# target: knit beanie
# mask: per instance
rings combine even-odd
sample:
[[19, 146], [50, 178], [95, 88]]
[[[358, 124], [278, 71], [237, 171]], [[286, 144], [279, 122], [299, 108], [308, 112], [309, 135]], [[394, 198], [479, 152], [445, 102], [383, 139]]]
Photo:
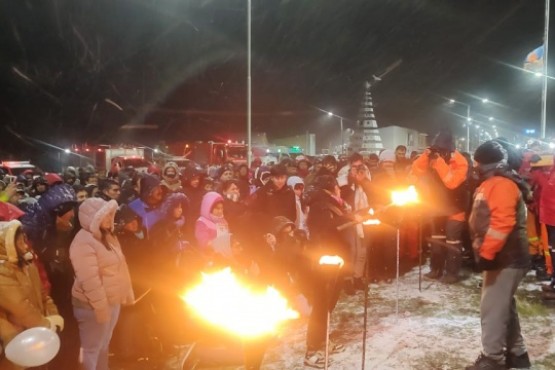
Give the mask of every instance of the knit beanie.
[[496, 141], [490, 140], [480, 145], [476, 150], [474, 154], [474, 160], [480, 164], [485, 165], [499, 162], [507, 160], [507, 153], [500, 143]]

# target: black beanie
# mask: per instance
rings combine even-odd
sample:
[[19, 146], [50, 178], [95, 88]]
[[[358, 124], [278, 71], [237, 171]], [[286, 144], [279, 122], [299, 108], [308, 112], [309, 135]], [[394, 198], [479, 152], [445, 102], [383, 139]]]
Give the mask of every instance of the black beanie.
[[474, 154], [474, 160], [480, 164], [485, 165], [500, 162], [507, 159], [507, 153], [500, 143], [492, 140], [482, 143], [476, 150]]

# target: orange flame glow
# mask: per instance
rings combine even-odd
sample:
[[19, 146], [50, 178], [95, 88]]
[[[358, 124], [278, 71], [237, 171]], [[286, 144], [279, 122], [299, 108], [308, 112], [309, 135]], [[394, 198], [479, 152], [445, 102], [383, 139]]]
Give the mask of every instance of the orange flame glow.
[[392, 204], [398, 206], [404, 206], [408, 204], [413, 204], [419, 202], [418, 194], [414, 186], [410, 185], [406, 190], [393, 191], [391, 196]]
[[247, 286], [241, 283], [232, 272], [229, 267], [222, 270], [208, 274], [203, 273], [202, 282], [185, 292], [181, 297], [199, 316], [211, 324], [215, 325], [224, 330], [246, 338], [252, 338], [275, 333], [281, 324], [288, 320], [299, 318], [299, 314], [288, 306], [287, 300], [273, 287], [269, 287], [263, 292], [254, 292]]
[[339, 256], [334, 256], [324, 255], [326, 256], [321, 256], [319, 262], [320, 265], [335, 265], [341, 267], [344, 265], [344, 260]]

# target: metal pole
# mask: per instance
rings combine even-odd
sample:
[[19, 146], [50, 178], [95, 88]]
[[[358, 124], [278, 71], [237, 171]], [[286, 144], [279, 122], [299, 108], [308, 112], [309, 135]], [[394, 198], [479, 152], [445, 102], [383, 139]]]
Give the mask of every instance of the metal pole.
[[547, 87], [548, 81], [548, 53], [549, 33], [550, 11], [550, 0], [545, 0], [545, 14], [544, 37], [544, 51], [543, 62], [544, 62], [543, 73], [542, 103], [541, 128], [541, 138], [545, 140], [546, 134], [547, 108]]
[[398, 225], [396, 232], [396, 320], [398, 320], [399, 308], [399, 286], [400, 264], [400, 228]]
[[251, 74], [251, 55], [252, 39], [251, 35], [252, 27], [251, 29], [252, 17], [251, 11], [252, 5], [252, 0], [247, 0], [247, 24], [247, 59], [248, 57], [247, 66], [247, 165], [250, 169], [252, 153], [252, 97]]
[[343, 117], [340, 117], [340, 121], [341, 137], [341, 149], [340, 153], [343, 154], [344, 154], [344, 142], [343, 125]]
[[469, 153], [470, 153], [470, 126], [472, 122], [471, 121], [471, 115], [470, 111], [471, 109], [470, 105], [467, 105], [467, 121], [466, 144], [466, 152]]

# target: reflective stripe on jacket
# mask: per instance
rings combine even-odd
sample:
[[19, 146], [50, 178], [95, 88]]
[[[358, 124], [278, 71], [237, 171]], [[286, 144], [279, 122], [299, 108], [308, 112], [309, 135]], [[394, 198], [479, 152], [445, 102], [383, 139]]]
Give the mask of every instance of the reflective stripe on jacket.
[[494, 260], [499, 268], [511, 267], [516, 268], [525, 268], [529, 266], [530, 260], [526, 228], [526, 207], [518, 186], [508, 178], [499, 176], [493, 176], [482, 183], [475, 192], [473, 206], [469, 221], [469, 225], [474, 246], [481, 257], [490, 260]]

